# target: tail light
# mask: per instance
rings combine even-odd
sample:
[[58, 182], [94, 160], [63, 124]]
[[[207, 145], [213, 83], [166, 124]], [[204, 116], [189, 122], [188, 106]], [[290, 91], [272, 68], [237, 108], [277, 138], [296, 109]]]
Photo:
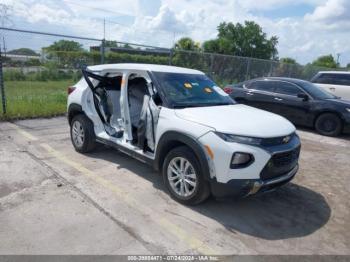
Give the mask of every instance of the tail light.
[[74, 86], [70, 86], [67, 88], [67, 92], [69, 96], [76, 88], [75, 86]]
[[233, 88], [228, 86], [224, 88], [224, 90], [227, 94], [231, 94], [233, 92]]

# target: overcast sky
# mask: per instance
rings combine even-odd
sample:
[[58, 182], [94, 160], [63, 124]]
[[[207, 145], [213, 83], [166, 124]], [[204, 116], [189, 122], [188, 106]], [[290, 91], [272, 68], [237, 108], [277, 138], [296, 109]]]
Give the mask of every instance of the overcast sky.
[[[340, 60], [342, 65], [350, 63], [350, 0], [126, 0], [45, 0], [0, 0], [0, 2], [13, 6], [11, 16], [12, 24], [6, 24], [11, 27], [103, 38], [103, 19], [107, 19], [106, 28], [106, 38], [111, 39], [166, 47], [170, 47], [174, 41], [182, 36], [189, 36], [199, 42], [216, 37], [216, 28], [219, 23], [225, 21], [237, 23], [252, 20], [260, 24], [269, 36], [276, 35], [279, 39], [278, 49], [280, 57], [291, 57], [303, 64], [310, 62], [320, 55], [341, 53]], [[41, 44], [49, 43], [53, 39], [23, 35], [16, 35], [12, 34], [9, 38], [9, 48], [24, 45], [30, 45], [34, 48], [39, 49]], [[92, 43], [83, 43], [89, 45]]]

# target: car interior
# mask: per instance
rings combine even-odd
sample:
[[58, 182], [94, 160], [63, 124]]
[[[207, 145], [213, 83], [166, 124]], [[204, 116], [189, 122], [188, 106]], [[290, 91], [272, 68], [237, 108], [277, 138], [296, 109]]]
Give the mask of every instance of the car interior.
[[[121, 112], [120, 95], [121, 97], [121, 87], [122, 75], [117, 73], [107, 73], [103, 76], [97, 75], [91, 72], [85, 71], [84, 76], [88, 83], [94, 94], [94, 102], [96, 110], [104, 125], [106, 133], [112, 137], [121, 138], [124, 133]], [[132, 139], [131, 143], [136, 146], [145, 151], [154, 151], [148, 146], [154, 144], [154, 119], [152, 114], [156, 114], [150, 105], [150, 101], [153, 102], [147, 82], [145, 78], [136, 74], [131, 74], [128, 79], [128, 103], [132, 134]]]
[[145, 113], [147, 109], [150, 96], [146, 79], [142, 77], [135, 74], [131, 74], [129, 78], [128, 83], [128, 98], [130, 119], [132, 128], [132, 134], [133, 138], [132, 143], [135, 144], [139, 144], [139, 147], [143, 148], [143, 145], [138, 143], [142, 140], [145, 135], [144, 125], [145, 117]]

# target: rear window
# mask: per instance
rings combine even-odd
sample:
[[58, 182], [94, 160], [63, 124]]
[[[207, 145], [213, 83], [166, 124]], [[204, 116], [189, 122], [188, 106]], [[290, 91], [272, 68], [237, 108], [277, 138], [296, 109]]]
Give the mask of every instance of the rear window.
[[327, 84], [341, 85], [345, 85], [350, 86], [350, 74], [332, 73], [323, 73], [319, 75], [314, 79], [313, 80], [314, 83]]

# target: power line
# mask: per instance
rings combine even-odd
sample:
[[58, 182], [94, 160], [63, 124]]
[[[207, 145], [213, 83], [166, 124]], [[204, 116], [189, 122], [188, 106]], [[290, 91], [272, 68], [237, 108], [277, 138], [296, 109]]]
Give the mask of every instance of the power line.
[[[80, 4], [73, 2], [69, 0], [62, 0], [65, 2], [78, 6], [85, 8], [99, 11], [104, 12], [115, 14], [116, 14], [119, 16], [127, 16], [131, 17], [136, 18], [137, 16], [120, 12], [118, 12], [110, 10], [97, 7], [94, 7]], [[191, 28], [204, 29], [208, 29], [208, 27], [207, 26], [193, 25], [192, 24]], [[113, 22], [121, 25], [128, 26], [128, 25], [121, 23], [117, 22]], [[168, 33], [168, 30], [162, 29], [157, 29], [161, 31], [167, 31]], [[180, 32], [175, 32], [178, 33]]]
[[126, 16], [135, 17], [137, 16], [123, 13], [110, 10], [97, 7], [95, 7], [79, 4], [75, 2], [68, 0], [62, 0], [67, 3], [68, 3], [85, 8], [90, 9], [96, 10], [98, 11], [110, 13], [119, 15], [120, 16]]

